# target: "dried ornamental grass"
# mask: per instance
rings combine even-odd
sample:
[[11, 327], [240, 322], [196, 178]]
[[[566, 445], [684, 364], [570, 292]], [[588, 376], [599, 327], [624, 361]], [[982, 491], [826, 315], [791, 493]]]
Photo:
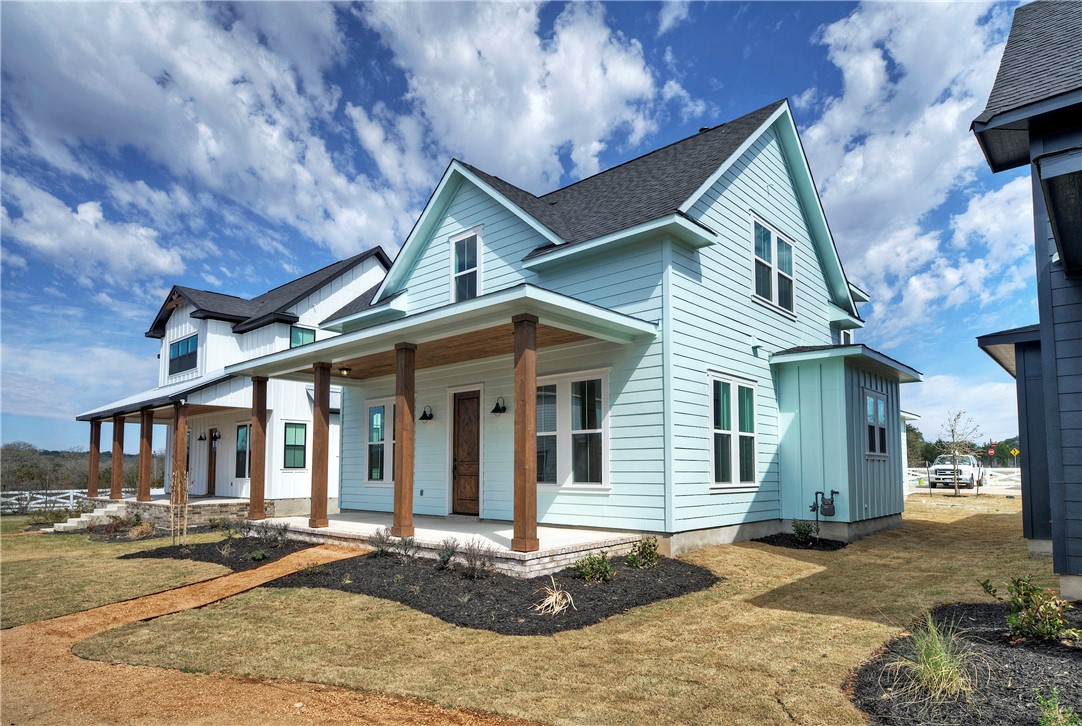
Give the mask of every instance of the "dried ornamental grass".
[[577, 610], [572, 597], [569, 592], [561, 588], [556, 584], [552, 575], [550, 576], [551, 587], [547, 586], [542, 587], [547, 596], [541, 602], [534, 606], [534, 610], [544, 615], [550, 615], [555, 616], [565, 611], [569, 606]]
[[926, 612], [924, 625], [914, 630], [905, 649], [887, 669], [897, 675], [898, 683], [895, 688], [897, 693], [915, 703], [926, 702], [934, 705], [972, 691], [972, 677], [970, 673], [971, 657], [959, 636], [954, 624], [941, 626], [935, 621], [930, 612]]

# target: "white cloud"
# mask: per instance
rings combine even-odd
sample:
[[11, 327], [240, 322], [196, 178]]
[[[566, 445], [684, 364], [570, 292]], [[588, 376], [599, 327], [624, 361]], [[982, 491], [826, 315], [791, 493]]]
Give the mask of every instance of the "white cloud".
[[[2, 221], [5, 237], [21, 247], [48, 260], [89, 287], [105, 283], [117, 285], [156, 274], [177, 274], [183, 271], [184, 265], [180, 254], [159, 244], [157, 231], [133, 223], [113, 222], [105, 219], [100, 201], [89, 201], [79, 204], [73, 212], [65, 203], [20, 177], [9, 174], [4, 178], [4, 189], [7, 200], [3, 206]], [[13, 202], [18, 211], [17, 217], [7, 206]]]
[[682, 0], [666, 0], [662, 5], [661, 9], [658, 14], [658, 24], [657, 36], [659, 37], [677, 26], [688, 18], [690, 9], [690, 3]]
[[686, 122], [690, 119], [704, 116], [709, 106], [703, 99], [696, 99], [674, 79], [669, 79], [662, 88], [662, 98], [667, 102], [676, 102], [680, 112], [682, 120]]
[[[996, 440], [1018, 435], [1018, 426], [1015, 385], [1013, 381], [1000, 382], [944, 375], [927, 376], [921, 384], [906, 385], [901, 388], [902, 408], [922, 416], [915, 424], [927, 441], [938, 438], [950, 412], [964, 411], [979, 427], [982, 434], [981, 438]], [[1005, 372], [1002, 377], [1008, 378]]]

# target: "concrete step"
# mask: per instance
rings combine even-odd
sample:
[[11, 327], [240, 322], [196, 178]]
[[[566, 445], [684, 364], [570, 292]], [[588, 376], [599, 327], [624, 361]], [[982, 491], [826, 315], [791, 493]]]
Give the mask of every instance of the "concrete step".
[[91, 512], [85, 513], [78, 517], [68, 519], [65, 523], [58, 523], [51, 529], [42, 530], [46, 532], [66, 532], [86, 530], [90, 526], [109, 523], [110, 517], [123, 517], [126, 513], [126, 505], [122, 502], [116, 502], [95, 509]]

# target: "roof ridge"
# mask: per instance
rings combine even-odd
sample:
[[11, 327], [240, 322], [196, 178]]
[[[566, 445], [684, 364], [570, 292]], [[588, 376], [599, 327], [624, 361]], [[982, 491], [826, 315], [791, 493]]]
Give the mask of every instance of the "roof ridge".
[[719, 129], [737, 122], [747, 117], [761, 112], [768, 108], [779, 106], [788, 101], [786, 97], [727, 121], [683, 138], [623, 162], [614, 166], [578, 180], [562, 187], [550, 191], [537, 199], [544, 200], [548, 197], [571, 188], [575, 186], [591, 180], [638, 161], [652, 156], [691, 139], [699, 138], [703, 133], [710, 133]]
[[203, 293], [217, 295], [232, 298], [246, 302], [250, 302], [254, 301], [254, 298], [244, 298], [240, 296], [222, 292], [211, 290], [196, 288], [177, 284], [173, 284], [175, 289]]

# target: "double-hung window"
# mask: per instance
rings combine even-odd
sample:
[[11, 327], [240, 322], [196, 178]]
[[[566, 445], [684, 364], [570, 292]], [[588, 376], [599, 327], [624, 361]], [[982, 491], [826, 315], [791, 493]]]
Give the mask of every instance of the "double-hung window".
[[250, 474], [251, 446], [251, 424], [242, 424], [237, 426], [235, 469], [237, 479], [249, 478]]
[[394, 470], [395, 407], [391, 401], [372, 402], [368, 405], [367, 434], [367, 481], [377, 483], [392, 483]]
[[285, 423], [285, 430], [284, 469], [304, 469], [306, 465], [306, 423]]
[[451, 237], [451, 282], [453, 301], [462, 301], [474, 298], [479, 294], [480, 282], [480, 236], [477, 230], [472, 231]]
[[791, 313], [795, 312], [795, 291], [793, 253], [793, 244], [774, 230], [755, 219], [753, 224], [754, 268], [754, 295]]
[[197, 364], [198, 335], [193, 335], [171, 343], [169, 349], [169, 376], [195, 368]]
[[755, 409], [756, 388], [754, 384], [734, 379], [712, 376], [710, 380], [711, 406], [711, 421], [712, 480], [715, 486], [745, 487], [757, 485], [757, 460]]
[[566, 377], [538, 379], [536, 409], [537, 435], [537, 479], [539, 485], [553, 487], [563, 486], [602, 487], [608, 484], [607, 403], [607, 374], [603, 372], [589, 372]]
[[290, 347], [295, 348], [315, 342], [315, 330], [294, 325], [290, 327]]
[[884, 394], [865, 389], [864, 393], [867, 454], [874, 456], [886, 456], [888, 452], [887, 443], [887, 400]]

